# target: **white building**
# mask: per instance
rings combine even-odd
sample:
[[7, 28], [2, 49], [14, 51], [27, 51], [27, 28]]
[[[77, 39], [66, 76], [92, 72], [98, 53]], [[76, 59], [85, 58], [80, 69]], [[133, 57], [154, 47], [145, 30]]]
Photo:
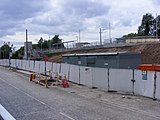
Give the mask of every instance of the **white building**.
[[32, 42], [27, 42], [27, 45], [26, 42], [24, 42], [24, 55], [23, 59], [27, 59], [27, 47], [28, 49], [28, 58], [29, 60], [32, 50]]

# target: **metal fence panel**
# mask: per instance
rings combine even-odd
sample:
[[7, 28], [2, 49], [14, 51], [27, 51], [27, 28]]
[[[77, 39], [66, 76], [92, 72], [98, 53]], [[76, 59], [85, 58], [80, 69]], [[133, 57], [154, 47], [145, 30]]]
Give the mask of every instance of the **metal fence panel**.
[[62, 63], [61, 65], [61, 69], [60, 74], [61, 72], [62, 76], [66, 75], [67, 77], [68, 79], [68, 77], [70, 66], [71, 65], [67, 64]]
[[51, 62], [46, 62], [46, 70], [48, 71], [52, 71], [52, 67], [53, 63]]
[[39, 69], [40, 73], [43, 73], [44, 75], [45, 71], [45, 61], [39, 61], [40, 63], [40, 71]]
[[93, 82], [93, 87], [96, 87], [104, 90], [108, 90], [108, 69], [102, 68], [92, 68]]
[[40, 73], [40, 61], [35, 61], [35, 68], [34, 72], [39, 73]]
[[30, 71], [30, 60], [26, 60], [25, 67], [27, 69], [24, 69]]
[[92, 77], [92, 67], [84, 67], [80, 66], [80, 84], [86, 85], [90, 87], [92, 87], [93, 82]]
[[131, 81], [133, 77], [133, 75], [132, 70], [126, 69], [110, 69], [109, 72], [109, 86], [110, 86], [109, 90], [126, 92], [132, 92], [133, 90], [132, 82]]
[[69, 77], [69, 81], [71, 81], [75, 83], [80, 84], [80, 72], [79, 74], [80, 70], [80, 66], [72, 65], [70, 65]]
[[157, 77], [156, 82], [156, 93], [155, 97], [158, 99], [160, 99], [160, 72], [157, 72], [157, 76], [156, 79]]
[[32, 60], [30, 60], [30, 70], [28, 70], [34, 72], [34, 70], [35, 64], [34, 66], [35, 62]]
[[17, 60], [17, 68], [22, 69], [22, 60]]
[[59, 73], [60, 71], [60, 64], [58, 63], [53, 63], [53, 72], [55, 73]]
[[142, 77], [143, 77], [142, 72], [141, 70], [135, 70], [135, 78], [136, 82], [135, 80], [135, 86], [134, 90], [135, 94], [144, 96], [153, 98], [154, 84], [154, 72], [150, 71], [147, 71], [147, 80], [143, 80]]

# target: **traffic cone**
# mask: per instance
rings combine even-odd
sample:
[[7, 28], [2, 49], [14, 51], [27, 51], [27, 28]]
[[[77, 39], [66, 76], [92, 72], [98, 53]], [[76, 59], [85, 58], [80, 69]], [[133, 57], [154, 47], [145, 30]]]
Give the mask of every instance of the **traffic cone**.
[[62, 79], [62, 84], [63, 88], [68, 88], [69, 86], [68, 81], [66, 75], [64, 75], [64, 79]]

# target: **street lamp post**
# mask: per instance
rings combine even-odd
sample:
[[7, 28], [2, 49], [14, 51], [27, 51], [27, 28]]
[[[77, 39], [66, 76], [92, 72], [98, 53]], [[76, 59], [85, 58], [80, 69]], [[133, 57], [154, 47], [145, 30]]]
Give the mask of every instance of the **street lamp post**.
[[109, 38], [111, 44], [112, 42], [111, 35], [111, 31], [110, 22], [109, 25]]
[[26, 58], [28, 61], [28, 32], [26, 28]]
[[13, 43], [10, 47], [10, 42], [8, 42], [9, 50], [9, 68], [11, 65], [11, 53], [13, 45]]
[[49, 51], [51, 48], [51, 43], [50, 36], [48, 34], [49, 40]]
[[100, 45], [102, 45], [102, 29], [100, 27]]

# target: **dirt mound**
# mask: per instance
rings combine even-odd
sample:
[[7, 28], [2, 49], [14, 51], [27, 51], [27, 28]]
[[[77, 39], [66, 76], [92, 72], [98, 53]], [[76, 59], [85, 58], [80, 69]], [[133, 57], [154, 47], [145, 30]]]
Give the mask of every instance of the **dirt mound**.
[[[141, 57], [142, 63], [153, 64], [160, 64], [160, 44], [158, 43], [156, 44], [150, 44], [144, 45], [132, 46], [124, 47], [108, 48], [95, 49], [85, 50], [75, 51], [69, 52], [69, 54], [78, 53], [88, 53], [103, 52], [119, 52], [128, 51], [137, 52], [141, 52], [142, 56]], [[57, 62], [58, 63], [62, 62], [62, 56], [64, 53], [61, 54], [53, 56], [50, 59], [49, 57], [49, 61], [53, 62]]]

